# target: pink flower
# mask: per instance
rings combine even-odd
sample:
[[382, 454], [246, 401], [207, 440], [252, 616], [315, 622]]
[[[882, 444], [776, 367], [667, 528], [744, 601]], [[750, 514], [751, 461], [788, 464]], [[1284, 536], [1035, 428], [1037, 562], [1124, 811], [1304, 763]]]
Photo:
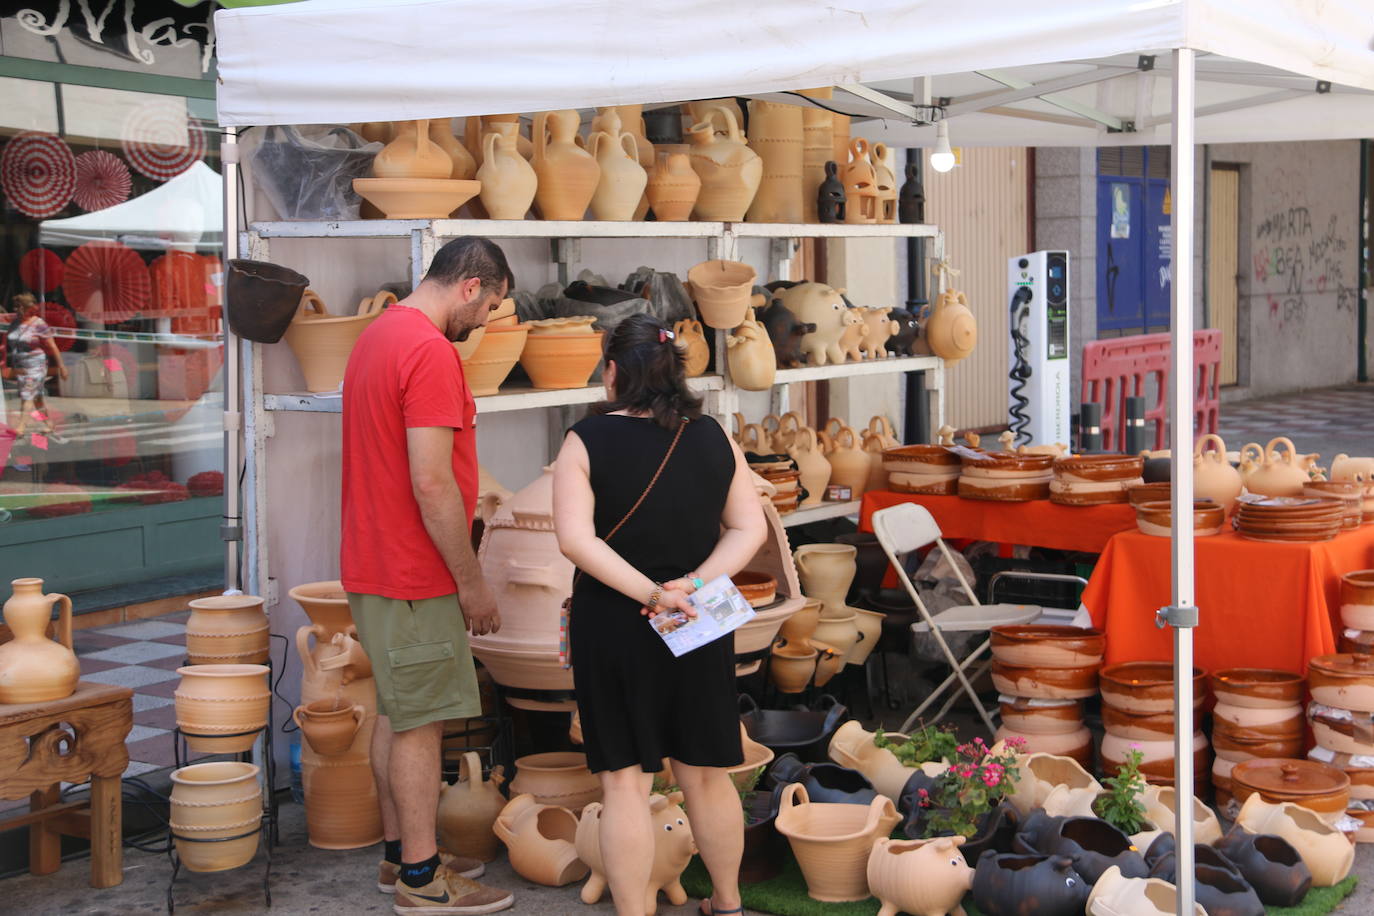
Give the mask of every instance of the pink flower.
[[1006, 743], [1009, 747], [1020, 748], [1026, 744], [1026, 739], [1018, 736], [1014, 736], [1006, 739]]
[[989, 787], [995, 787], [1001, 782], [1001, 773], [990, 770], [983, 773], [983, 782]]
[[984, 745], [984, 741], [981, 737], [977, 737], [974, 739], [974, 743], [980, 746]]
[[928, 798], [929, 794], [928, 790], [922, 788], [918, 790], [918, 796], [923, 799]]

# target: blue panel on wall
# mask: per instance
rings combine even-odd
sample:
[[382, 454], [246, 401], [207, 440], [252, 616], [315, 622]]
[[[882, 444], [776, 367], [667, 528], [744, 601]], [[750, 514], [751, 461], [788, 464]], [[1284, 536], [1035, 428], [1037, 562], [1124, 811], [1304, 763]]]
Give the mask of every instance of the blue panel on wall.
[[1171, 202], [1168, 179], [1148, 179], [1146, 191], [1145, 243], [1143, 257], [1146, 268], [1143, 273], [1146, 323], [1149, 329], [1158, 330], [1170, 327], [1170, 317], [1172, 286], [1172, 257]]
[[1099, 331], [1123, 330], [1138, 331], [1143, 328], [1145, 316], [1141, 251], [1145, 233], [1143, 180], [1105, 175], [1098, 178], [1098, 216], [1097, 239], [1098, 288], [1097, 305]]

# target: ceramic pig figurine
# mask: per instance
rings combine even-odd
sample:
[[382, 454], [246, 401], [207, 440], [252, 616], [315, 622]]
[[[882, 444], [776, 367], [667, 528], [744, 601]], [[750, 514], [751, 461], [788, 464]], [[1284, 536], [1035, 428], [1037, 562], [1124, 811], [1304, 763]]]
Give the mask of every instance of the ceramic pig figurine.
[[845, 310], [843, 318], [844, 326], [839, 343], [845, 359], [858, 362], [864, 359], [865, 355], [864, 348], [869, 330], [859, 309], [850, 307]]
[[897, 328], [884, 344], [888, 353], [898, 357], [904, 357], [913, 355], [913, 346], [916, 342], [919, 335], [919, 324], [915, 316], [910, 310], [899, 307], [891, 310], [888, 317], [896, 324]]
[[847, 308], [840, 291], [822, 283], [804, 282], [775, 293], [775, 300], [791, 311], [799, 321], [816, 325], [816, 330], [805, 335], [801, 341], [801, 351], [817, 366], [844, 362], [844, 353], [840, 345], [840, 337], [844, 330]]
[[1368, 457], [1352, 457], [1341, 452], [1332, 461], [1330, 479], [1334, 481], [1350, 481], [1363, 483], [1367, 487], [1374, 483], [1374, 458]]
[[963, 836], [904, 841], [879, 838], [873, 846], [867, 862], [867, 880], [872, 893], [882, 903], [878, 916], [894, 916], [900, 911], [916, 916], [965, 916], [960, 902], [973, 885], [974, 871], [967, 865], [959, 848], [966, 840]]
[[886, 307], [866, 307], [861, 310], [861, 314], [867, 326], [868, 331], [861, 344], [865, 358], [873, 359], [882, 358], [887, 355], [887, 340], [898, 333], [899, 329], [897, 322], [891, 319], [890, 314], [893, 310]]
[[[647, 916], [652, 916], [656, 912], [658, 891], [662, 890], [674, 907], [686, 903], [687, 895], [680, 882], [681, 874], [697, 850], [686, 815], [681, 806], [682, 795], [675, 792], [672, 796], [653, 795], [650, 799], [655, 845], [648, 889], [644, 909]], [[603, 806], [599, 803], [591, 803], [584, 808], [576, 833], [575, 845], [578, 855], [591, 869], [591, 874], [581, 892], [581, 900], [589, 905], [599, 901], [607, 887], [599, 841], [600, 817]]]
[[799, 321], [793, 313], [775, 300], [770, 306], [761, 313], [760, 318], [772, 341], [778, 367], [783, 368], [792, 368], [800, 365], [805, 361], [800, 346], [803, 335], [816, 332], [816, 324]]

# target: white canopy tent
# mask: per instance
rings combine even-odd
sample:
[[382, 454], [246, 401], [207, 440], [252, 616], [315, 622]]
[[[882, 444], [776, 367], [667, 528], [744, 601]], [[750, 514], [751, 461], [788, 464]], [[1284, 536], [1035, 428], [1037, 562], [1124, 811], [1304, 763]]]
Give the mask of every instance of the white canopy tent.
[[[312, 0], [301, 4], [218, 12], [220, 123], [233, 126], [398, 120], [637, 103], [665, 103], [732, 95], [774, 98], [807, 87], [835, 85], [835, 110], [890, 122], [855, 129], [894, 145], [931, 145], [931, 122], [948, 116], [955, 144], [1101, 145], [1162, 142], [1167, 127], [1171, 141], [1174, 245], [1172, 419], [1192, 417], [1195, 157], [1178, 153], [1202, 141], [1326, 139], [1374, 134], [1374, 19], [1368, 0], [968, 0], [960, 5], [932, 0], [857, 0], [841, 5], [778, 0], [601, 0], [585, 3], [514, 0], [486, 8], [463, 0]], [[1173, 586], [1171, 607], [1160, 618], [1175, 626], [1176, 786], [1192, 785], [1194, 568], [1192, 511], [1192, 422], [1173, 422]], [[1179, 874], [1193, 873], [1192, 819], [1181, 818], [1177, 838]], [[1179, 880], [1179, 912], [1193, 912], [1193, 882]]]
[[202, 161], [197, 161], [189, 169], [143, 195], [107, 208], [64, 219], [46, 220], [40, 223], [40, 244], [52, 246], [77, 246], [93, 240], [110, 239], [140, 250], [164, 250], [168, 248], [194, 246], [208, 251], [218, 250], [222, 243], [224, 227], [223, 177]]

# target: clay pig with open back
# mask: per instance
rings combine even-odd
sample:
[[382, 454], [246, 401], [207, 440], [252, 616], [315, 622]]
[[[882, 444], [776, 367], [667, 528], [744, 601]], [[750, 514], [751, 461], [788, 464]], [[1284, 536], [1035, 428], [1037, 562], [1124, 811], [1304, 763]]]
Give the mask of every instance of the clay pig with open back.
[[839, 339], [844, 331], [848, 310], [841, 291], [822, 283], [804, 282], [775, 292], [775, 300], [791, 311], [799, 321], [816, 325], [816, 330], [805, 335], [799, 347], [814, 365], [823, 366], [829, 363], [843, 363], [845, 356]]
[[[652, 795], [650, 799], [652, 820], [655, 842], [649, 884], [644, 909], [647, 916], [654, 916], [657, 908], [658, 891], [662, 890], [672, 905], [679, 906], [686, 902], [687, 895], [680, 882], [681, 874], [697, 850], [687, 817], [681, 806], [683, 798], [680, 792], [668, 796]], [[576, 832], [575, 845], [579, 858], [591, 868], [591, 874], [581, 892], [582, 902], [589, 904], [599, 902], [607, 887], [599, 840], [601, 803], [595, 801], [584, 808]]]
[[878, 916], [895, 916], [899, 911], [918, 916], [965, 916], [961, 901], [972, 886], [974, 874], [958, 848], [966, 838], [958, 836], [898, 842], [884, 837], [877, 840], [869, 855], [866, 871], [870, 891], [882, 902]]
[[815, 324], [798, 320], [795, 315], [775, 299], [760, 315], [760, 320], [766, 329], [773, 344], [778, 366], [782, 368], [792, 368], [803, 364], [804, 358], [800, 344], [804, 335], [814, 333], [817, 329]]

